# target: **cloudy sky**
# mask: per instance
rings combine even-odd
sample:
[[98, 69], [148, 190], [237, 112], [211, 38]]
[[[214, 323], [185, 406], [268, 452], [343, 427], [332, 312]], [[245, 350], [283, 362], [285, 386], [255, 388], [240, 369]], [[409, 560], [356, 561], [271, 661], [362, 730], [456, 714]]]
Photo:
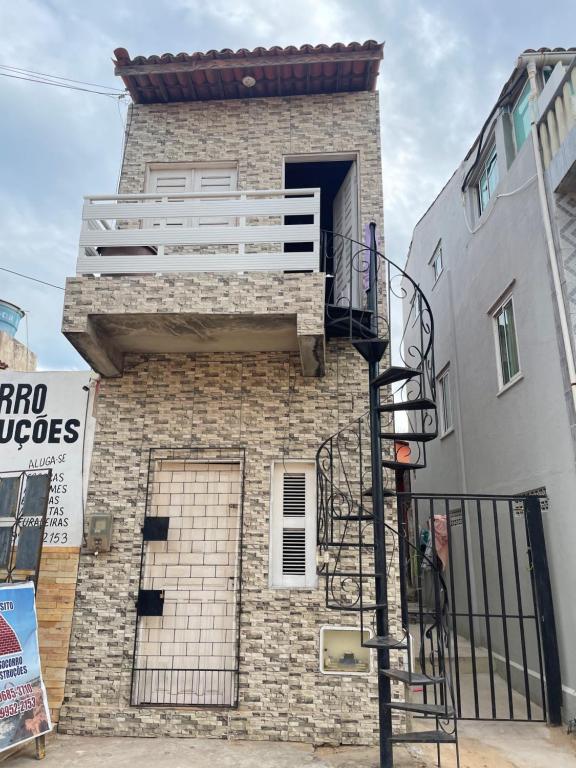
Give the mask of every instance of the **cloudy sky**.
[[[0, 0], [1, 64], [116, 87], [111, 60], [114, 47], [125, 46], [132, 55], [231, 48], [375, 39], [386, 42], [380, 77], [387, 255], [398, 263], [404, 261], [413, 227], [464, 155], [523, 49], [576, 45], [574, 0], [553, 0], [545, 4], [515, 0], [312, 0], [77, 0]], [[62, 286], [66, 274], [74, 274], [83, 195], [115, 192], [119, 166], [126, 104], [107, 97], [0, 77], [1, 111], [0, 134], [0, 265]], [[63, 292], [0, 272], [0, 296], [28, 310], [29, 342], [44, 369], [82, 368], [86, 366], [59, 332]], [[17, 336], [25, 342], [24, 323]]]

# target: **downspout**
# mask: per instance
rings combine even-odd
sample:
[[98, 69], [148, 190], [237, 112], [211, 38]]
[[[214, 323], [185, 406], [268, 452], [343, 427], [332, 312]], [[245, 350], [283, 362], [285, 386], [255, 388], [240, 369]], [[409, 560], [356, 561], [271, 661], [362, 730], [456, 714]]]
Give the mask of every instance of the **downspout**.
[[556, 247], [554, 241], [550, 212], [547, 199], [543, 168], [540, 150], [537, 122], [537, 105], [538, 89], [536, 79], [536, 64], [531, 60], [527, 66], [531, 92], [530, 97], [532, 120], [531, 133], [536, 169], [538, 192], [547, 246], [550, 267], [553, 280], [554, 291], [560, 323], [563, 345], [566, 358], [573, 402], [576, 409], [576, 368], [565, 304], [564, 301], [558, 267]]

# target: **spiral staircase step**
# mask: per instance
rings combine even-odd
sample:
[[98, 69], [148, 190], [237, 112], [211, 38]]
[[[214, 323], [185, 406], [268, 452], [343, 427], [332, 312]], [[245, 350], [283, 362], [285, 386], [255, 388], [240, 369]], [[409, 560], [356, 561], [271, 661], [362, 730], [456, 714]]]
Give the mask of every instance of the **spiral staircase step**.
[[[382, 492], [384, 497], [396, 497], [396, 491], [394, 490], [383, 487]], [[363, 493], [363, 496], [372, 497], [373, 493], [372, 487], [368, 487]]]
[[419, 463], [417, 462], [413, 463], [400, 461], [390, 460], [382, 460], [382, 466], [386, 468], [397, 470], [403, 470], [422, 469], [426, 467], [426, 463]]
[[392, 709], [396, 709], [409, 712], [413, 712], [425, 715], [432, 715], [447, 719], [455, 717], [455, 712], [451, 707], [447, 708], [441, 704], [427, 704], [420, 702], [392, 701], [390, 702], [384, 702], [384, 706]]
[[428, 731], [415, 731], [402, 734], [396, 734], [389, 738], [392, 743], [431, 743], [435, 744], [444, 743], [456, 743], [456, 736], [452, 733], [446, 733], [440, 730], [432, 730]]
[[361, 605], [358, 604], [353, 606], [344, 606], [340, 604], [332, 604], [328, 603], [327, 607], [331, 609], [337, 609], [346, 611], [361, 612], [365, 612], [377, 610], [386, 608], [388, 606], [385, 604], [379, 604], [373, 603], [369, 604], [365, 603]]
[[328, 338], [346, 338], [359, 341], [366, 340], [376, 340], [376, 334], [371, 330], [372, 316], [373, 312], [363, 309], [358, 309], [332, 304], [327, 304], [325, 310], [325, 321], [326, 331]]
[[378, 649], [407, 649], [407, 644], [405, 640], [392, 636], [374, 636], [362, 642], [363, 647]]
[[390, 366], [382, 372], [370, 382], [371, 386], [379, 387], [405, 380], [408, 380], [421, 375], [422, 372], [418, 369], [400, 366]]
[[400, 440], [398, 441], [428, 442], [435, 439], [438, 433], [436, 432], [381, 432], [379, 436], [383, 439]]
[[419, 398], [414, 400], [390, 402], [381, 404], [378, 408], [379, 412], [415, 411], [419, 410], [436, 409], [437, 407], [435, 402], [429, 398]]
[[412, 686], [433, 685], [437, 685], [445, 682], [445, 678], [442, 676], [431, 676], [399, 669], [382, 669], [379, 673], [393, 680]]
[[367, 362], [379, 362], [388, 348], [388, 340], [382, 339], [372, 339], [352, 342], [354, 347]]

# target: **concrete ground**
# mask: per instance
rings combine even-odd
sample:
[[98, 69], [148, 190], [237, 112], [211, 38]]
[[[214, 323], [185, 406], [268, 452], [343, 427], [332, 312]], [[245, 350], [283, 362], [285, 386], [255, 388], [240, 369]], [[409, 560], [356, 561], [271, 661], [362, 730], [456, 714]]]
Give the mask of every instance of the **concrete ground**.
[[[378, 749], [361, 747], [315, 748], [310, 745], [281, 742], [263, 742], [160, 738], [150, 739], [91, 737], [73, 737], [60, 735], [48, 741], [46, 758], [41, 764], [43, 768], [167, 768], [309, 768], [376, 768], [378, 761]], [[576, 768], [576, 738], [566, 735], [562, 729], [550, 729], [540, 724], [508, 723], [459, 723], [461, 768]], [[427, 745], [395, 748], [395, 768], [434, 768], [436, 755], [434, 747]], [[35, 763], [33, 742], [20, 753], [7, 759], [5, 768], [33, 768]], [[453, 746], [444, 746], [441, 766], [452, 768], [456, 765]]]

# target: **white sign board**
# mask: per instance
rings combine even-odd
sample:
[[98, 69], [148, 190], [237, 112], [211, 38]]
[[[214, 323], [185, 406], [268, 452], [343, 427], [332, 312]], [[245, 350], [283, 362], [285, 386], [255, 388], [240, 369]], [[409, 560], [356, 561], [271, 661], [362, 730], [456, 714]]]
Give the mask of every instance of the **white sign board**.
[[25, 583], [0, 585], [0, 752], [49, 732], [52, 727], [45, 686], [42, 677], [38, 640], [38, 630], [34, 586], [30, 581]]
[[0, 371], [0, 473], [52, 468], [52, 479], [44, 539], [44, 547], [80, 547], [82, 543], [83, 523], [83, 510], [94, 430], [94, 419], [92, 415], [96, 376], [90, 372], [32, 372]]

